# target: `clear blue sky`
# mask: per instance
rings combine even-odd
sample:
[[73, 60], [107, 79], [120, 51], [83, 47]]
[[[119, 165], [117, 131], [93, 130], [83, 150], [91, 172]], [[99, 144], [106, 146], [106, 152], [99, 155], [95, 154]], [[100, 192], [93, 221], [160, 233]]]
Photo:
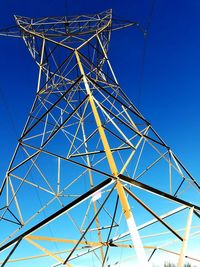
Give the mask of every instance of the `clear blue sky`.
[[[114, 16], [137, 21], [146, 27], [152, 14], [150, 30], [147, 40], [143, 72], [142, 68], [142, 61], [144, 50], [144, 42], [142, 34], [138, 30], [131, 29], [119, 32], [113, 34], [110, 49], [110, 58], [119, 81], [123, 89], [153, 126], [180, 157], [198, 180], [200, 142], [199, 138], [200, 126], [199, 120], [200, 108], [199, 101], [200, 95], [199, 91], [200, 85], [200, 35], [199, 24], [200, 4], [199, 0], [189, 1], [142, 0], [108, 1], [84, 1], [76, 0], [58, 1], [54, 0], [48, 1], [3, 0], [0, 4], [0, 28], [15, 24], [13, 14], [28, 16], [69, 15], [99, 12], [109, 8], [113, 9]], [[0, 155], [1, 178], [4, 173], [16, 143], [16, 132], [19, 136], [31, 106], [35, 92], [37, 77], [36, 67], [22, 40], [1, 37], [0, 42], [0, 87], [4, 99], [0, 98], [0, 121], [1, 125], [0, 138], [0, 147], [5, 152]], [[151, 12], [153, 4], [155, 4], [153, 12]]]

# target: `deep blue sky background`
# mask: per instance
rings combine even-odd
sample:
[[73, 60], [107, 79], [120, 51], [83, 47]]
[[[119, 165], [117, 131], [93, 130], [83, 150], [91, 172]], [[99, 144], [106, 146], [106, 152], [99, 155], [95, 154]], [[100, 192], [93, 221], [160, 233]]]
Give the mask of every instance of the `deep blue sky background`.
[[[0, 5], [0, 28], [15, 24], [13, 14], [32, 17], [68, 15], [99, 12], [112, 7], [114, 16], [137, 21], [146, 27], [151, 17], [150, 31], [146, 41], [146, 52], [144, 58], [144, 38], [141, 32], [135, 29], [130, 29], [113, 33], [109, 55], [117, 77], [123, 89], [126, 93], [163, 138], [172, 148], [200, 183], [199, 177], [200, 125], [199, 117], [200, 113], [200, 48], [200, 0], [189, 1], [169, 0], [109, 0], [96, 0], [92, 1], [88, 0], [83, 1], [79, 0], [42, 0], [27, 1], [23, 0], [1, 0]], [[1, 127], [0, 134], [0, 175], [3, 177], [23, 126], [27, 117], [36, 92], [37, 76], [37, 69], [22, 40], [12, 38], [0, 37], [0, 123]]]

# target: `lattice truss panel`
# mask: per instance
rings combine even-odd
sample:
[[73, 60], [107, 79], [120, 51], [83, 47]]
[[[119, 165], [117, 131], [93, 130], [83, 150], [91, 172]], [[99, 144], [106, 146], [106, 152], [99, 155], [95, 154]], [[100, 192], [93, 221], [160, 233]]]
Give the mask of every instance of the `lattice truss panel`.
[[[167, 259], [169, 255], [176, 255], [181, 267], [185, 256], [198, 262], [199, 237], [200, 229], [199, 185], [172, 151], [137, 109], [122, 90], [115, 76], [107, 55], [111, 31], [137, 24], [112, 20], [112, 12], [108, 11], [95, 15], [84, 15], [73, 17], [56, 17], [35, 19], [15, 16], [17, 26], [16, 31], [11, 28], [0, 35], [21, 36], [39, 68], [37, 92], [33, 105], [2, 185], [0, 203], [1, 234], [0, 236], [1, 266], [86, 266], [116, 266], [120, 262], [121, 266], [148, 266], [160, 256]], [[195, 246], [197, 250], [191, 249]]]

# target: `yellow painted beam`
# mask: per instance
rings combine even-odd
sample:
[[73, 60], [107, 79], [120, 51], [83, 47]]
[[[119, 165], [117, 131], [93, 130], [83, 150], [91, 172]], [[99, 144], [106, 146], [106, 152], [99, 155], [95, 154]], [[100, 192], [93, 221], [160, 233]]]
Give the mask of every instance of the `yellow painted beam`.
[[105, 132], [103, 127], [101, 121], [95, 102], [89, 86], [88, 80], [87, 79], [80, 59], [79, 52], [76, 50], [74, 51], [80, 71], [83, 77], [83, 80], [87, 94], [88, 94], [91, 107], [96, 123], [102, 143], [103, 144], [106, 155], [109, 165], [112, 174], [118, 181], [116, 185], [117, 190], [122, 207], [127, 223], [133, 243], [135, 247], [137, 258], [138, 258], [139, 266], [144, 267], [149, 266], [142, 243], [141, 239], [138, 232], [128, 201], [122, 185], [120, 181], [118, 179], [118, 172], [117, 167], [110, 148]]
[[[61, 263], [63, 264], [64, 262], [64, 260], [58, 256], [48, 250], [35, 242], [30, 239], [30, 237], [26, 237], [25, 240], [39, 249], [45, 253], [49, 256], [55, 259]], [[64, 264], [69, 267], [72, 267], [72, 265], [68, 263]]]

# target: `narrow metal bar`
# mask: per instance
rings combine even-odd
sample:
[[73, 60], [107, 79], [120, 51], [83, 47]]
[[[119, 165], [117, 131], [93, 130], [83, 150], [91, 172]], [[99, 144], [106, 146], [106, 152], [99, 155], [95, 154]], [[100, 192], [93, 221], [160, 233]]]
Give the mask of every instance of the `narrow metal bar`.
[[12, 255], [13, 254], [20, 243], [22, 239], [18, 239], [18, 240], [8, 255], [2, 264], [1, 267], [4, 267], [9, 260]]
[[42, 251], [45, 253], [49, 256], [55, 259], [59, 262], [61, 263], [64, 265], [69, 266], [67, 267], [72, 267], [72, 265], [70, 264], [64, 264], [63, 263], [63, 259], [58, 256], [54, 253], [51, 252], [45, 248], [35, 242], [27, 236], [26, 238], [25, 236], [25, 240]]
[[12, 172], [17, 169], [17, 168], [21, 166], [31, 159], [39, 154], [39, 151], [37, 151], [30, 156], [21, 162], [17, 165], [11, 169], [9, 170], [8, 175], [11, 171]]
[[192, 217], [194, 209], [194, 207], [190, 208], [188, 219], [186, 227], [185, 233], [182, 244], [181, 252], [179, 258], [178, 264], [177, 267], [182, 267], [184, 264], [184, 260], [187, 247], [188, 240], [191, 226], [192, 221]]
[[[71, 158], [78, 157], [82, 156], [93, 155], [104, 153], [105, 153], [105, 150], [101, 150], [97, 151], [92, 151], [87, 153], [73, 154], [69, 157]], [[112, 152], [117, 151], [125, 150], [130, 149], [132, 148], [129, 146], [119, 146], [121, 147], [112, 148], [111, 150]], [[105, 126], [104, 128], [106, 129]]]
[[43, 37], [42, 43], [41, 56], [39, 66], [38, 82], [37, 87], [37, 94], [39, 92], [41, 80], [42, 68], [44, 53], [45, 44], [45, 40]]
[[59, 195], [60, 189], [60, 177], [61, 179], [60, 174], [60, 157], [58, 157], [58, 167], [57, 180], [57, 195]]
[[149, 262], [156, 251], [157, 249], [158, 248], [154, 248], [151, 254], [148, 259]]
[[124, 181], [132, 185], [133, 185], [142, 189], [150, 192], [165, 198], [172, 201], [179, 203], [188, 207], [193, 207], [197, 210], [200, 211], [200, 206], [195, 205], [192, 203], [173, 196], [169, 194], [157, 189], [147, 185], [138, 181], [136, 181], [124, 175], [119, 174], [119, 178], [123, 181]]
[[169, 151], [169, 191], [172, 196], [172, 191], [173, 193], [172, 189], [173, 191], [172, 184], [172, 169], [171, 164], [172, 166], [171, 159], [171, 154]]
[[166, 223], [164, 222], [162, 218], [161, 218], [151, 209], [143, 202], [135, 195], [128, 189], [124, 186], [124, 190], [133, 198], [142, 206], [150, 213], [162, 224], [171, 232], [178, 238], [182, 241], [183, 241], [183, 238], [173, 229]]

